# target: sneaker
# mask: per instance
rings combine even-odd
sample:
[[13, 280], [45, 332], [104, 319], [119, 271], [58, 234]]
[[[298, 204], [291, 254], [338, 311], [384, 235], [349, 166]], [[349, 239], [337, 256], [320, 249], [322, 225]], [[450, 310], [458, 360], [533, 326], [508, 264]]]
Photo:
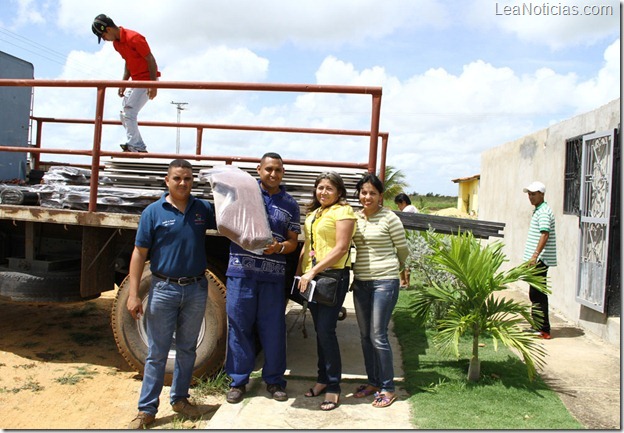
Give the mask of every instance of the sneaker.
[[244, 394], [246, 390], [245, 386], [244, 385], [241, 387], [231, 387], [226, 396], [226, 401], [229, 403], [234, 404], [238, 403], [243, 400]]
[[289, 399], [288, 398], [287, 394], [282, 386], [278, 384], [268, 384], [267, 387], [267, 391], [271, 394], [273, 399], [277, 401], [286, 401]]
[[120, 144], [120, 148], [121, 147], [123, 152], [127, 152], [144, 153], [148, 153], [147, 150], [135, 150], [134, 148], [130, 148], [128, 144]]
[[172, 406], [173, 411], [187, 418], [198, 418], [202, 416], [203, 412], [195, 405], [189, 402], [187, 398], [183, 398], [175, 402]]
[[155, 420], [155, 415], [149, 414], [145, 412], [139, 411], [135, 418], [129, 423], [128, 429], [145, 429], [149, 427]]
[[551, 337], [550, 333], [543, 331], [539, 331], [540, 337], [543, 339], [551, 339]]

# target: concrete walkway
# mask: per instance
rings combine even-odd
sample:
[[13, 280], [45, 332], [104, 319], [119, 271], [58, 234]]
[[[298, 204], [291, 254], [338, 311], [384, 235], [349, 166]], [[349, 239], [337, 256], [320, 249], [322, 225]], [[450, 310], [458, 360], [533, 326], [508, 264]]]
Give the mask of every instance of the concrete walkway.
[[[253, 378], [247, 388], [246, 398], [239, 404], [224, 403], [211, 418], [199, 428], [215, 429], [413, 429], [407, 393], [402, 389], [403, 374], [400, 347], [392, 331], [391, 342], [394, 352], [395, 375], [398, 399], [388, 408], [376, 408], [371, 405], [373, 397], [358, 399], [352, 397], [353, 391], [361, 384], [366, 383], [366, 379], [357, 323], [355, 317], [351, 293], [349, 293], [345, 302], [347, 313], [346, 319], [338, 322], [337, 332], [341, 351], [343, 370], [342, 393], [339, 406], [334, 410], [325, 412], [318, 409], [324, 394], [315, 398], [308, 398], [303, 395], [316, 382], [316, 338], [311, 317], [308, 312], [305, 323], [308, 337], [304, 338], [300, 327], [302, 320], [295, 322], [301, 311], [301, 306], [291, 302], [286, 318], [288, 334], [287, 345], [287, 367], [286, 376], [289, 399], [285, 402], [278, 402], [270, 399], [261, 378]], [[260, 356], [257, 363], [257, 369], [261, 367], [263, 361]]]
[[[392, 331], [391, 343], [394, 350], [395, 372], [398, 400], [388, 408], [375, 408], [371, 406], [372, 398], [356, 399], [352, 397], [352, 391], [366, 380], [351, 292], [344, 303], [348, 311], [347, 318], [337, 324], [343, 364], [343, 391], [339, 407], [333, 411], [325, 412], [318, 409], [323, 397], [307, 398], [302, 395], [314, 384], [316, 376], [316, 352], [315, 335], [310, 314], [306, 320], [308, 338], [303, 338], [299, 323], [291, 330], [302, 308], [293, 302], [287, 315], [288, 343], [287, 375], [289, 400], [285, 402], [277, 402], [270, 399], [260, 378], [252, 378], [244, 402], [232, 405], [224, 402], [213, 416], [197, 427], [208, 429], [344, 429], [354, 430], [375, 429], [413, 429], [409, 404], [406, 400], [410, 396], [402, 389], [403, 375], [400, 347]], [[546, 364], [539, 374], [552, 390], [557, 392], [572, 415], [588, 429], [621, 429], [620, 372], [620, 348], [608, 344], [569, 323], [555, 312], [551, 312], [552, 339], [543, 342], [547, 352]], [[529, 304], [528, 295], [523, 290], [511, 289], [498, 294]], [[258, 371], [263, 362], [259, 358], [257, 365]]]
[[[570, 413], [588, 429], [621, 429], [621, 399], [620, 348], [605, 342], [596, 336], [588, 334], [568, 321], [561, 315], [551, 309], [549, 316], [551, 324], [551, 340], [543, 340], [547, 354], [543, 370], [537, 372], [543, 380], [552, 390], [557, 392]], [[514, 289], [497, 292], [502, 296], [529, 304], [528, 289]]]

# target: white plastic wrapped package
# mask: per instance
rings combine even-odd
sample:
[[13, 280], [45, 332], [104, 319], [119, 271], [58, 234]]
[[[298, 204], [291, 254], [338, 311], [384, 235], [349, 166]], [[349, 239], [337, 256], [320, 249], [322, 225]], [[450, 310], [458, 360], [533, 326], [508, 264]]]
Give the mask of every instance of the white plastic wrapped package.
[[257, 181], [248, 173], [236, 167], [227, 165], [200, 171], [200, 179], [207, 180], [211, 185], [214, 201], [217, 226], [219, 232], [246, 250], [256, 254], [261, 254], [266, 247], [272, 243], [273, 239], [263, 198]]

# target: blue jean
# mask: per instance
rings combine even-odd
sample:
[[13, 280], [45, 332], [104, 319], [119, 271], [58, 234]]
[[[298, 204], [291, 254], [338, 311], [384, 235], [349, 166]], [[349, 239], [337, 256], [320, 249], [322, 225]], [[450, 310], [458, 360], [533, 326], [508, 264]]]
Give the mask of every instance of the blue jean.
[[362, 348], [369, 385], [380, 388], [381, 391], [394, 392], [395, 388], [394, 382], [393, 355], [388, 336], [388, 327], [391, 316], [398, 299], [400, 280], [394, 279], [364, 281], [356, 279], [353, 284], [354, 301]]
[[316, 333], [318, 363], [317, 382], [321, 384], [326, 384], [325, 392], [334, 393], [340, 394], [341, 390], [340, 386], [342, 369], [340, 350], [336, 332], [337, 321], [347, 292], [349, 287], [349, 281], [350, 277], [349, 270], [345, 269], [338, 284], [336, 305], [332, 307], [312, 302], [308, 306], [312, 316]]
[[254, 367], [256, 355], [255, 332], [256, 328], [264, 353], [264, 364], [262, 370], [262, 378], [268, 385], [277, 384], [285, 388], [286, 382], [284, 375], [286, 368], [286, 338], [284, 282], [272, 282], [258, 281], [251, 278], [227, 277], [226, 309], [228, 317], [228, 348], [225, 367], [226, 373], [232, 378], [231, 387], [240, 387], [247, 384]]
[[146, 146], [138, 129], [138, 113], [145, 105], [149, 101], [148, 88], [128, 88], [123, 98], [122, 107], [120, 114], [121, 122], [126, 131], [127, 141], [126, 143], [131, 151], [146, 151]]
[[208, 291], [208, 284], [206, 277], [186, 286], [167, 282], [153, 275], [145, 315], [148, 343], [148, 353], [145, 364], [142, 386], [138, 407], [140, 411], [155, 415], [158, 411], [159, 397], [163, 387], [167, 359], [175, 337], [175, 347], [176, 353], [172, 384], [170, 392], [170, 403], [172, 404], [181, 399], [189, 397], [189, 389], [195, 364], [197, 341], [205, 313]]

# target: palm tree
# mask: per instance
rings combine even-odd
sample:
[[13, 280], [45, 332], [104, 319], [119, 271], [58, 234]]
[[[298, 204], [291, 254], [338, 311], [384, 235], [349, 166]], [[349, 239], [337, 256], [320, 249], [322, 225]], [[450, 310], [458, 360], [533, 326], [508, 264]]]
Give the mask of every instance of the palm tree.
[[532, 284], [545, 293], [550, 293], [546, 288], [545, 277], [539, 276], [535, 267], [525, 263], [504, 272], [498, 270], [507, 259], [502, 251], [503, 243], [499, 241], [483, 246], [470, 232], [452, 236], [450, 242], [445, 245], [439, 234], [425, 234], [434, 252], [430, 258], [436, 268], [447, 272], [453, 276], [453, 280], [445, 283], [432, 282], [432, 286], [424, 287], [418, 292], [413, 306], [418, 317], [422, 320], [426, 319], [430, 309], [440, 303], [447, 307], [447, 315], [436, 320], [436, 327], [439, 331], [433, 338], [435, 344], [442, 352], [453, 353], [459, 358], [459, 338], [467, 333], [472, 335], [472, 353], [468, 373], [468, 381], [478, 381], [480, 376], [479, 339], [483, 333], [490, 334], [496, 350], [499, 341], [504, 345], [515, 349], [520, 352], [527, 366], [529, 379], [533, 380], [537, 366], [543, 365], [545, 352], [536, 335], [524, 332], [521, 328], [524, 319], [537, 329], [538, 324], [532, 319], [530, 305], [526, 305], [501, 297], [494, 296], [493, 292], [505, 289], [507, 284], [522, 281]]
[[387, 165], [386, 167], [384, 185], [384, 196], [386, 200], [393, 201], [395, 196], [404, 190], [408, 185], [405, 181], [405, 175], [401, 171], [394, 168], [393, 166]]

